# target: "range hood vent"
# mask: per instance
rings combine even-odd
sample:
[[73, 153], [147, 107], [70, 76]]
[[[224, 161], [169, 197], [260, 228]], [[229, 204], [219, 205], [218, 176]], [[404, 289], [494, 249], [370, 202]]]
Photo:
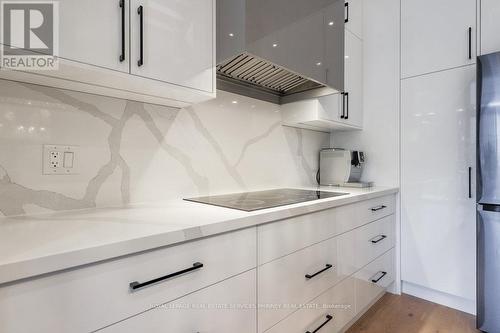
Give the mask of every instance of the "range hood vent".
[[258, 89], [263, 89], [272, 94], [282, 97], [288, 94], [303, 92], [308, 90], [320, 88], [325, 86], [319, 83], [315, 82], [272, 63], [259, 58], [247, 53], [243, 53], [228, 60], [221, 64], [217, 65], [217, 75], [220, 80], [232, 80], [245, 83]]
[[344, 0], [217, 0], [217, 54], [217, 89], [223, 90], [279, 104], [283, 104], [305, 99], [318, 97], [343, 91], [344, 87], [344, 44], [345, 4]]

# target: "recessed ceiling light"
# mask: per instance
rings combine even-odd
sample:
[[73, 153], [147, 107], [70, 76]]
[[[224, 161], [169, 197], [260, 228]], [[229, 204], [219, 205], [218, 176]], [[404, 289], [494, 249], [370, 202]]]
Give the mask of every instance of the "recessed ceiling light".
[[238, 104], [238, 101], [234, 100], [233, 99], [232, 104]]
[[277, 43], [273, 43], [272, 46], [274, 48], [275, 48], [279, 45]]
[[233, 33], [229, 33], [229, 37], [234, 37], [234, 34]]
[[334, 25], [334, 21], [330, 21], [328, 24], [329, 26], [333, 26]]
[[323, 64], [320, 62], [318, 62], [317, 61], [316, 66], [320, 66]]

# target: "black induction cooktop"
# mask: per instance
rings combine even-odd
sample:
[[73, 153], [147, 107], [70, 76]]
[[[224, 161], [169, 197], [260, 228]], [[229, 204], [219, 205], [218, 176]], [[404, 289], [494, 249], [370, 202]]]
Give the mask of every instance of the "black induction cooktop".
[[263, 209], [287, 205], [316, 200], [340, 196], [347, 195], [348, 193], [333, 192], [314, 190], [290, 189], [286, 188], [284, 189], [277, 189], [251, 192], [237, 193], [222, 195], [188, 198], [184, 200], [218, 206], [246, 211], [248, 212]]

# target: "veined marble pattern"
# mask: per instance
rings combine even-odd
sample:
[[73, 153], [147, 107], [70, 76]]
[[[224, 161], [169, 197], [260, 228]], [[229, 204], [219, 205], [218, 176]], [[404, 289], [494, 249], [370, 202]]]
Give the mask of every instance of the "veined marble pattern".
[[[281, 126], [280, 106], [220, 91], [216, 99], [184, 109], [177, 109], [33, 85], [0, 80], [0, 213], [7, 216], [34, 214], [41, 212], [124, 205], [131, 203], [165, 200], [191, 196], [295, 186], [310, 186], [314, 184], [319, 149], [329, 144], [329, 134]], [[79, 175], [42, 175], [42, 144], [64, 144], [81, 146], [76, 162], [80, 171]]]

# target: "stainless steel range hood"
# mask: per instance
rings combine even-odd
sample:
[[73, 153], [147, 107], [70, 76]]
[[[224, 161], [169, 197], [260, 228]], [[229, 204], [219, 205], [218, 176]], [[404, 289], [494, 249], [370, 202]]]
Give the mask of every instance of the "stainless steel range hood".
[[291, 102], [302, 99], [316, 97], [342, 91], [344, 87], [344, 0], [217, 0], [217, 81], [218, 89], [224, 90], [280, 104]]

